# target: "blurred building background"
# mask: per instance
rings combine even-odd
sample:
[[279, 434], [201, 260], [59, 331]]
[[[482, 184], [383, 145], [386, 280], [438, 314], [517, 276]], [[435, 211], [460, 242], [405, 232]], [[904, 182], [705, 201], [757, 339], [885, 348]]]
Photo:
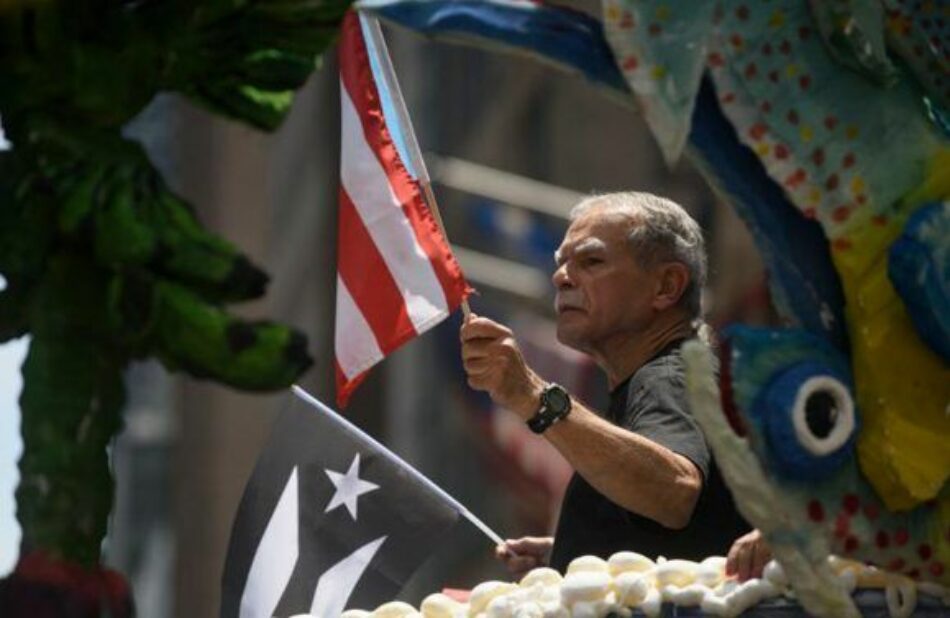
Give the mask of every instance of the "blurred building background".
[[[555, 250], [566, 227], [566, 212], [579, 196], [592, 192], [637, 189], [669, 196], [686, 207], [706, 229], [712, 269], [708, 296], [713, 322], [771, 320], [762, 267], [743, 225], [685, 160], [669, 171], [637, 112], [583, 82], [528, 59], [425, 41], [404, 31], [386, 28], [394, 63], [432, 176], [450, 240], [477, 296], [471, 299], [473, 311], [513, 324], [531, 360], [547, 378], [561, 382], [596, 406], [605, 401], [605, 382], [589, 362], [554, 341], [549, 279]], [[282, 129], [272, 136], [216, 118], [171, 95], [158, 98], [128, 131], [143, 142], [173, 188], [195, 204], [203, 220], [266, 267], [273, 279], [266, 299], [241, 309], [248, 316], [268, 316], [288, 322], [307, 334], [316, 363], [301, 383], [319, 398], [333, 403], [333, 343], [339, 94], [335, 59], [331, 53], [303, 90]], [[219, 584], [232, 518], [255, 459], [285, 395], [250, 395], [167, 372], [157, 364], [142, 364], [129, 371], [126, 428], [113, 450], [118, 493], [107, 548], [108, 560], [133, 580], [140, 617], [213, 617], [218, 613]], [[519, 423], [464, 386], [458, 359], [457, 315], [387, 358], [356, 393], [346, 414], [449, 491], [504, 537], [549, 531], [570, 469], [545, 442], [532, 438]], [[442, 587], [466, 587], [504, 573], [491, 559], [491, 544], [473, 530], [460, 530], [419, 573], [404, 594], [414, 602]], [[596, 12], [598, 2], [576, 2], [576, 6]]]

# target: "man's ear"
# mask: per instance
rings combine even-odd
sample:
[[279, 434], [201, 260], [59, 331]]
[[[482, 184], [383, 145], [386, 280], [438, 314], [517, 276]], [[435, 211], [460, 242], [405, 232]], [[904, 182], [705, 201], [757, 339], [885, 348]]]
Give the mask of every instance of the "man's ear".
[[658, 311], [663, 311], [677, 304], [686, 290], [690, 282], [690, 276], [688, 268], [680, 262], [669, 262], [657, 266], [656, 272], [657, 276], [657, 286], [652, 305]]

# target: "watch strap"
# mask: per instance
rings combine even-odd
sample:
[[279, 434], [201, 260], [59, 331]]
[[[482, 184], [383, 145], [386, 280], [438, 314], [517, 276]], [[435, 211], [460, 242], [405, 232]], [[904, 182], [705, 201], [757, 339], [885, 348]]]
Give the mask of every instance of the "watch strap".
[[526, 422], [531, 431], [537, 434], [541, 434], [559, 419], [550, 411], [546, 414], [542, 411], [541, 410]]

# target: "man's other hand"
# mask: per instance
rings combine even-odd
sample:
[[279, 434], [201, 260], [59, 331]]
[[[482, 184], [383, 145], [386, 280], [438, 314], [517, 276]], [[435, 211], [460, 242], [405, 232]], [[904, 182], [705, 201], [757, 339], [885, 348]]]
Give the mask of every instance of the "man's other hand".
[[489, 319], [472, 314], [462, 326], [460, 331], [462, 359], [470, 388], [487, 392], [494, 402], [511, 410], [527, 420], [537, 411], [540, 402], [540, 394], [545, 384], [527, 365], [510, 329]]
[[749, 579], [761, 577], [765, 566], [772, 558], [771, 551], [760, 531], [756, 529], [737, 539], [733, 544], [728, 553], [726, 565], [726, 575], [736, 575], [739, 582], [743, 582]]
[[548, 557], [553, 546], [553, 537], [523, 537], [519, 539], [508, 539], [503, 544], [496, 546], [495, 557], [504, 562], [515, 581], [519, 580], [527, 573], [533, 569], [547, 565]]

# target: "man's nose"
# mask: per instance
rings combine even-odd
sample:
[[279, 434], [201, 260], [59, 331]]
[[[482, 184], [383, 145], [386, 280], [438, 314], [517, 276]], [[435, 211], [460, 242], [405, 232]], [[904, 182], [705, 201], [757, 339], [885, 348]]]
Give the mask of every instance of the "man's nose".
[[552, 282], [556, 290], [562, 289], [570, 287], [573, 285], [568, 272], [567, 264], [566, 263], [559, 266], [552, 275]]

